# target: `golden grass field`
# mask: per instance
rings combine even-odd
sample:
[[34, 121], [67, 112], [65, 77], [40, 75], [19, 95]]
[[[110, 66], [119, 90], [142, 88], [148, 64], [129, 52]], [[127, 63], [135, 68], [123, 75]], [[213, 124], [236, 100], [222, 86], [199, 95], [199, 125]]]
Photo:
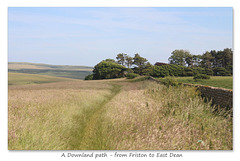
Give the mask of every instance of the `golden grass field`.
[[9, 150], [210, 150], [233, 150], [233, 127], [232, 118], [228, 112], [223, 110], [215, 112], [210, 102], [205, 102], [193, 88], [180, 87], [167, 87], [157, 83], [148, 81], [130, 81], [123, 79], [116, 79], [112, 80], [97, 80], [89, 81], [75, 80], [38, 84], [10, 85], [8, 92], [8, 146]]

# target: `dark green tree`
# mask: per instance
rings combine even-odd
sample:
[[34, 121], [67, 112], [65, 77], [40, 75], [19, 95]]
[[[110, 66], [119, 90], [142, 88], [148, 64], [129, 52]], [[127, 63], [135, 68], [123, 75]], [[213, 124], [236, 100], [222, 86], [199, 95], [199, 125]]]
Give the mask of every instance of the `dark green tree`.
[[87, 75], [85, 78], [85, 80], [93, 80], [93, 74], [89, 74], [91, 75]]
[[223, 50], [223, 67], [230, 66], [228, 65], [233, 65], [233, 53], [231, 49], [227, 48]]
[[190, 54], [186, 56], [185, 61], [188, 66], [188, 67], [192, 67], [193, 65], [193, 56]]
[[133, 62], [133, 58], [127, 55], [125, 58], [125, 63], [128, 68], [130, 68], [132, 66]]
[[232, 74], [224, 68], [222, 67], [217, 67], [216, 69], [215, 67], [213, 71], [215, 76], [229, 76]]
[[[185, 50], [175, 50], [170, 54], [172, 54], [169, 58], [169, 60], [168, 58], [170, 64], [175, 64], [185, 66], [187, 64], [186, 59], [189, 57], [191, 57], [191, 55], [189, 51]], [[190, 58], [189, 61], [190, 63]]]
[[212, 68], [213, 61], [213, 57], [210, 52], [206, 51], [208, 52], [205, 52], [202, 56], [202, 67], [210, 69], [208, 68]]
[[143, 74], [143, 70], [145, 67], [147, 63], [147, 59], [142, 57], [137, 53], [137, 55], [136, 53], [133, 59], [133, 64], [137, 66], [137, 67], [134, 68], [135, 73], [140, 74], [138, 75], [142, 75]]
[[104, 61], [116, 63], [117, 62], [113, 59], [105, 59]]
[[151, 63], [147, 62], [144, 69], [143, 69], [142, 73], [143, 75], [147, 75], [150, 76], [152, 74], [153, 70], [153, 65]]
[[213, 68], [221, 67], [225, 67], [231, 65], [233, 65], [233, 53], [231, 49], [227, 48], [222, 51], [217, 51], [213, 50], [211, 51], [210, 52], [213, 58], [212, 60], [213, 66], [212, 64]]
[[119, 78], [124, 76], [124, 72], [128, 69], [127, 68], [123, 66], [112, 61], [107, 61], [109, 60], [108, 58], [106, 62], [106, 60], [102, 61], [95, 66], [94, 65], [93, 74], [93, 78], [94, 80], [99, 79], [106, 79]]
[[120, 64], [124, 66], [125, 64], [125, 58], [127, 55], [128, 54], [120, 53], [119, 53], [116, 58], [119, 65]]
[[201, 55], [193, 55], [193, 67], [199, 67], [201, 65], [202, 57]]

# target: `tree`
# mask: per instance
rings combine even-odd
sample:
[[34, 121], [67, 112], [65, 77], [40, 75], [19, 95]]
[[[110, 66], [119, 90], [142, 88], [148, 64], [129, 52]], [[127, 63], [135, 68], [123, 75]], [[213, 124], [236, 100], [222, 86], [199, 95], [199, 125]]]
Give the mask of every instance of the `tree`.
[[201, 55], [193, 55], [193, 67], [197, 67], [201, 65], [202, 57]]
[[191, 57], [191, 55], [189, 51], [185, 50], [175, 50], [170, 54], [172, 54], [169, 58], [169, 60], [168, 58], [170, 64], [175, 64], [185, 66], [187, 62], [186, 63], [186, 59], [189, 60], [191, 60], [186, 58]]
[[214, 75], [217, 76], [229, 76], [232, 74], [224, 68], [222, 67], [216, 67], [218, 68], [214, 68], [213, 72], [214, 70]]
[[104, 61], [116, 63], [117, 62], [113, 59], [105, 59]]
[[159, 66], [155, 65], [154, 67], [153, 65], [153, 69], [151, 75], [151, 76], [156, 77], [162, 77], [169, 76], [169, 73], [167, 69], [162, 66]]
[[124, 66], [125, 62], [125, 58], [127, 55], [128, 54], [120, 53], [119, 53], [116, 58], [118, 63]]
[[106, 79], [119, 78], [124, 76], [124, 71], [128, 70], [127, 69], [127, 68], [121, 65], [116, 63], [117, 62], [109, 61], [109, 59], [108, 58], [106, 62], [106, 60], [102, 61], [95, 66], [94, 65], [93, 74], [93, 78], [94, 80], [99, 79]]
[[93, 74], [91, 74], [86, 76], [85, 75], [85, 80], [93, 80]]
[[194, 75], [193, 70], [192, 68], [186, 67], [184, 69], [184, 76], [193, 76]]
[[138, 66], [138, 67], [143, 66], [146, 64], [147, 60], [147, 59], [142, 57], [137, 53], [136, 53], [134, 58], [132, 59], [134, 60], [133, 63], [134, 64]]
[[136, 53], [133, 59], [133, 64], [137, 66], [137, 67], [134, 68], [134, 70], [137, 74], [142, 75], [143, 73], [142, 72], [146, 65], [147, 61], [147, 59], [142, 57], [137, 53]]
[[153, 65], [151, 63], [147, 62], [145, 66], [145, 68], [143, 68], [142, 73], [144, 75], [148, 75], [149, 77], [152, 73], [153, 69]]
[[186, 64], [187, 62], [188, 67], [192, 67], [193, 65], [193, 56], [191, 55], [187, 55], [185, 59]]
[[233, 74], [233, 66], [231, 65], [229, 65], [224, 68], [227, 70], [232, 76]]
[[206, 51], [204, 55], [203, 53], [202, 60], [202, 67], [210, 69], [208, 68], [211, 68], [213, 63], [212, 64], [213, 60], [213, 57], [210, 52], [207, 51], [207, 53]]
[[133, 63], [133, 58], [127, 55], [125, 58], [125, 63], [129, 69], [132, 65]]
[[210, 53], [212, 56], [213, 57], [212, 62], [212, 66], [213, 68], [218, 67], [220, 67], [219, 63], [220, 65], [218, 55], [219, 54], [215, 51], [217, 50], [211, 50]]
[[223, 67], [230, 66], [228, 65], [233, 65], [233, 53], [231, 49], [227, 48], [223, 50], [223, 61], [224, 59], [223, 63]]

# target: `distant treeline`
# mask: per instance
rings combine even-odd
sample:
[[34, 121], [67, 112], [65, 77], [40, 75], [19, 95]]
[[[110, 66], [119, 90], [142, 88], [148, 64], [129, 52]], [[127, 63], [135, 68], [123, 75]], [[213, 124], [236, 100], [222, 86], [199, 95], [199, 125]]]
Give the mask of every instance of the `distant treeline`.
[[130, 73], [134, 73], [138, 75], [147, 75], [156, 77], [175, 76], [193, 76], [197, 74], [203, 74], [217, 76], [229, 76], [233, 74], [233, 53], [231, 49], [227, 48], [222, 51], [216, 51], [214, 50], [208, 51], [201, 55], [192, 55], [189, 51], [185, 50], [174, 50], [168, 60], [169, 64], [157, 62], [153, 65], [145, 58], [141, 57], [138, 53], [133, 57], [123, 53], [117, 54], [116, 61], [113, 59], [107, 59], [102, 61], [95, 66], [94, 67], [92, 75], [88, 75], [85, 79], [105, 79], [118, 78], [123, 77]]
[[169, 75], [176, 76], [192, 76], [198, 74], [203, 74], [217, 76], [228, 76], [233, 74], [233, 53], [231, 49], [227, 48], [222, 51], [217, 51], [213, 50], [205, 52], [203, 55], [194, 55], [190, 54], [190, 52], [186, 50], [176, 50], [171, 53], [171, 55], [168, 60], [169, 60], [170, 65], [164, 66], [155, 67], [153, 71], [153, 76], [157, 76], [158, 75], [162, 77]]

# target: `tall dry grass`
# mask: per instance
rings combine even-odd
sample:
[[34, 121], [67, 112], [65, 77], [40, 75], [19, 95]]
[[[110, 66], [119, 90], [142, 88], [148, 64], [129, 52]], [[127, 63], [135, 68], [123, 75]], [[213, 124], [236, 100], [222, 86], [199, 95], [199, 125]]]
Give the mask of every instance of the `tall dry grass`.
[[233, 148], [232, 131], [232, 120], [230, 116], [226, 111], [222, 111], [213, 113], [213, 109], [210, 104], [210, 102], [206, 103], [196, 92], [194, 88], [176, 87], [168, 87], [148, 81], [131, 84], [126, 84], [124, 90], [108, 104], [108, 109], [106, 117], [109, 121], [105, 126], [108, 127], [109, 145], [112, 149], [127, 150], [204, 150], [211, 150], [215, 149], [230, 150]]
[[9, 91], [8, 96], [9, 100], [8, 113], [8, 148], [11, 150], [55, 150], [74, 149], [73, 144], [74, 141], [79, 139], [78, 135], [84, 127], [88, 118], [87, 119], [87, 114], [93, 110], [101, 102], [103, 102], [110, 93], [111, 86], [106, 83], [96, 82], [72, 81], [71, 82], [51, 83], [47, 84], [18, 86], [9, 87]]
[[204, 101], [193, 88], [179, 87], [168, 87], [148, 81], [134, 82], [128, 82], [121, 79], [116, 80], [90, 81], [76, 81], [51, 83], [36, 85], [9, 86], [9, 110], [8, 115], [9, 119], [8, 123], [9, 149], [42, 150], [87, 150], [91, 149], [98, 150], [182, 150], [218, 149], [231, 150], [233, 145], [232, 134], [232, 119], [225, 111], [215, 112], [208, 102]]

